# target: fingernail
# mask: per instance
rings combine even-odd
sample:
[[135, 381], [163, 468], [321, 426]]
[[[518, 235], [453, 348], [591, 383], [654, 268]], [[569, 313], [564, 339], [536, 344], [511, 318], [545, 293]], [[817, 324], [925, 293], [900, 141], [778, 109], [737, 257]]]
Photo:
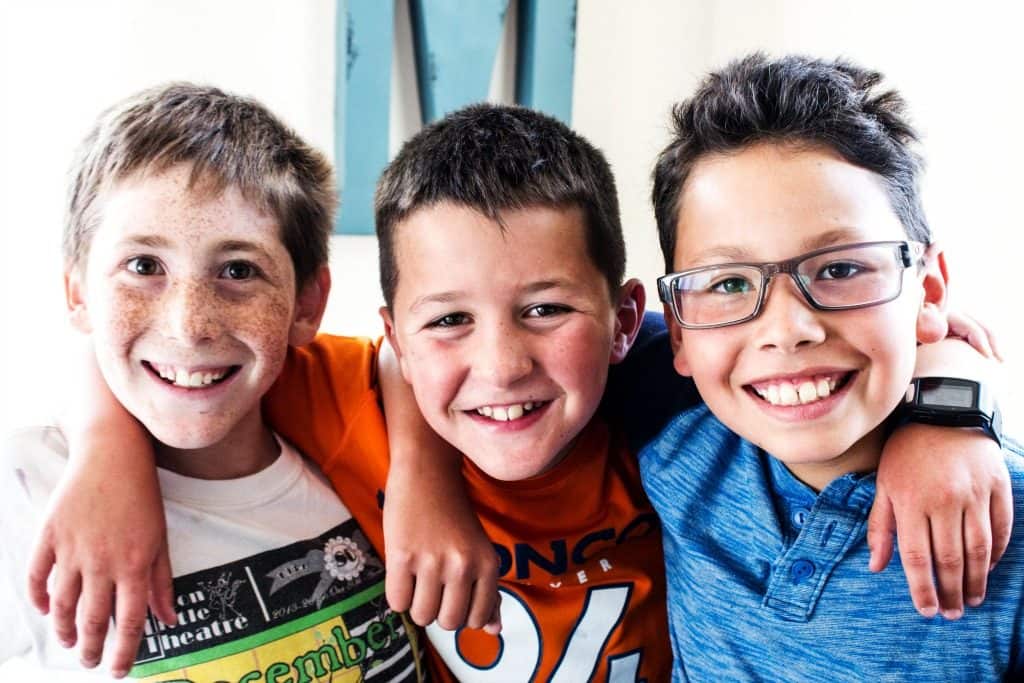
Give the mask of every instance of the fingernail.
[[126, 676], [129, 670], [123, 669], [117, 669], [111, 671], [113, 678], [122, 678]]
[[934, 606], [930, 606], [928, 607], [920, 608], [919, 613], [924, 617], [930, 619], [935, 617], [937, 613], [937, 608]]
[[967, 604], [972, 607], [976, 607], [980, 606], [983, 602], [984, 598], [982, 597], [971, 597], [967, 599]]
[[942, 611], [942, 615], [945, 619], [950, 620], [956, 620], [960, 618], [963, 614], [963, 609], [947, 609]]
[[93, 668], [98, 665], [98, 660], [90, 658], [83, 657], [81, 660], [81, 664], [86, 668]]

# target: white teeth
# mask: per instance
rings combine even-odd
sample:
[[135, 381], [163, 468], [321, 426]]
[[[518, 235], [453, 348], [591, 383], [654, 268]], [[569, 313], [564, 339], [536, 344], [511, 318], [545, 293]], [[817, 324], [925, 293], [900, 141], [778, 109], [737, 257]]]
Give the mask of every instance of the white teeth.
[[516, 420], [521, 418], [527, 413], [535, 408], [539, 408], [542, 404], [541, 402], [527, 402], [520, 404], [514, 404], [506, 406], [482, 406], [476, 409], [476, 413], [494, 420], [503, 422]]
[[177, 386], [189, 388], [196, 388], [210, 385], [222, 379], [227, 373], [230, 368], [214, 371], [202, 371], [190, 372], [186, 369], [169, 366], [161, 366], [150, 364], [159, 376]]
[[835, 391], [838, 379], [822, 377], [816, 381], [812, 379], [802, 381], [796, 385], [788, 381], [783, 381], [754, 388], [755, 392], [761, 397], [773, 405], [793, 406], [811, 403], [828, 397]]
[[796, 405], [799, 401], [799, 397], [797, 392], [791, 383], [784, 383], [779, 386], [779, 393], [780, 403], [783, 405]]

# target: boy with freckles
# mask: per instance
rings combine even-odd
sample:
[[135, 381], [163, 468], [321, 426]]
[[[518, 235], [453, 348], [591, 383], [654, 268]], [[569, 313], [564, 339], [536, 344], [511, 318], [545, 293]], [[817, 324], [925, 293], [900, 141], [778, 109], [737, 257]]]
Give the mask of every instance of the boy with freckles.
[[[103, 382], [151, 436], [159, 471], [176, 591], [173, 607], [153, 601], [162, 623], [151, 618], [135, 626], [132, 650], [113, 655], [136, 663], [132, 676], [147, 681], [220, 681], [318, 680], [329, 673], [337, 680], [361, 680], [368, 671], [383, 680], [424, 680], [416, 629], [384, 603], [384, 564], [362, 528], [376, 507], [357, 521], [320, 474], [266, 424], [260, 402], [282, 369], [289, 346], [309, 343], [317, 331], [328, 294], [327, 243], [336, 202], [330, 165], [258, 103], [209, 88], [178, 84], [147, 90], [107, 110], [89, 134], [75, 163], [64, 242], [67, 302], [73, 326], [90, 336]], [[53, 426], [25, 429], [3, 444], [3, 540], [0, 544], [4, 613], [0, 628], [0, 660], [32, 652], [50, 680], [110, 680], [98, 672], [88, 672], [56, 643], [48, 623], [28, 605], [22, 584], [32, 532], [67, 466], [67, 441]], [[134, 505], [135, 490], [115, 471], [106, 476], [102, 504]], [[131, 630], [133, 605], [123, 592], [118, 601], [118, 628]], [[110, 586], [88, 587], [109, 611]], [[99, 655], [83, 649], [83, 664], [94, 667]], [[106, 631], [106, 615], [85, 627]], [[360, 482], [348, 481], [341, 493], [359, 488]], [[115, 664], [114, 676], [124, 676], [123, 664]], [[103, 579], [87, 574], [85, 584]]]
[[[945, 335], [946, 268], [941, 250], [934, 243], [917, 194], [922, 162], [911, 147], [916, 138], [897, 93], [878, 90], [881, 75], [847, 63], [755, 54], [710, 75], [693, 97], [675, 108], [673, 140], [657, 159], [653, 197], [668, 275], [658, 280], [678, 372], [693, 379], [707, 404], [681, 413], [639, 455], [645, 486], [663, 524], [676, 680], [1017, 680], [1024, 671], [1024, 547], [1014, 542], [989, 576], [986, 602], [955, 621], [922, 619], [900, 595], [906, 580], [897, 565], [871, 575], [865, 531], [889, 415], [906, 399], [918, 345]], [[1003, 442], [1016, 502], [1013, 540], [1021, 538], [1024, 465], [1018, 444]], [[970, 514], [963, 518], [965, 544], [985, 535], [985, 526]]]
[[[667, 680], [671, 667], [666, 628], [663, 568], [657, 523], [641, 487], [636, 461], [618, 428], [596, 415], [610, 364], [623, 360], [639, 327], [644, 295], [639, 282], [624, 279], [625, 258], [613, 179], [601, 154], [562, 124], [525, 109], [480, 104], [451, 114], [408, 142], [381, 178], [376, 203], [386, 332], [424, 418], [446, 441], [467, 455], [462, 467], [472, 503], [494, 545], [490, 555], [500, 575], [502, 633], [499, 639], [468, 628], [453, 633], [435, 625], [427, 629], [441, 680]], [[373, 435], [383, 433], [376, 369], [377, 346], [368, 340], [324, 336], [291, 354], [267, 404], [269, 419], [286, 436], [314, 458], [339, 488], [371, 471], [379, 476], [387, 455]], [[431, 622], [452, 590], [479, 591], [482, 584], [467, 580], [465, 566], [446, 567], [429, 554], [428, 561], [399, 572], [391, 598], [421, 622]], [[448, 501], [432, 487], [404, 473], [397, 488], [388, 482], [388, 506], [399, 505], [408, 526], [425, 528], [422, 544], [437, 544], [449, 528], [433, 520]], [[346, 493], [346, 500], [374, 499], [371, 487]], [[389, 560], [413, 555], [388, 543]], [[442, 617], [445, 626], [458, 626], [462, 618]], [[683, 390], [683, 399], [697, 401], [692, 391]]]

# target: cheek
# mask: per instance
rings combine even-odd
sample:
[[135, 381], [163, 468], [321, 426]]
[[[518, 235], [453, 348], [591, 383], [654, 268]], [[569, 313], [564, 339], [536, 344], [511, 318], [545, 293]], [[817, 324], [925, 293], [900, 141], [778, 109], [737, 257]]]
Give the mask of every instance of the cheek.
[[220, 320], [229, 321], [228, 329], [233, 336], [242, 340], [269, 364], [277, 369], [281, 367], [287, 352], [289, 334], [294, 314], [293, 300], [283, 293], [279, 295], [256, 297], [247, 301], [242, 305], [233, 305], [228, 302], [220, 302], [221, 310], [212, 310], [211, 314], [219, 316]]
[[425, 412], [447, 412], [448, 406], [457, 394], [467, 370], [464, 354], [455, 346], [430, 340], [413, 338], [399, 341], [405, 351], [404, 363], [409, 373], [409, 379], [418, 403]]
[[115, 287], [108, 296], [102, 297], [102, 301], [90, 301], [89, 309], [95, 335], [102, 340], [97, 346], [108, 346], [112, 348], [123, 347], [142, 334], [151, 324], [154, 308], [150, 297], [144, 292], [126, 287]]

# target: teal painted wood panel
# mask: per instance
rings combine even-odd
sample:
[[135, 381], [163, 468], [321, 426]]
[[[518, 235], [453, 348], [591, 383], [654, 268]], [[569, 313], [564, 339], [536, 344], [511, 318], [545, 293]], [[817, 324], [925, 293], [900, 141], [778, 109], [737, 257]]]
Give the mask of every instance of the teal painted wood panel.
[[390, 89], [394, 18], [394, 3], [390, 0], [338, 0], [336, 18], [335, 160], [337, 168], [341, 206], [334, 231], [346, 234], [374, 234], [373, 197], [376, 181], [388, 160], [390, 117]]
[[516, 87], [516, 103], [546, 112], [567, 124], [571, 124], [576, 22], [576, 0], [520, 0], [517, 52]]
[[486, 99], [490, 85], [491, 75], [501, 37], [508, 0], [409, 0], [415, 47], [421, 108], [424, 121], [428, 123], [461, 106]]

